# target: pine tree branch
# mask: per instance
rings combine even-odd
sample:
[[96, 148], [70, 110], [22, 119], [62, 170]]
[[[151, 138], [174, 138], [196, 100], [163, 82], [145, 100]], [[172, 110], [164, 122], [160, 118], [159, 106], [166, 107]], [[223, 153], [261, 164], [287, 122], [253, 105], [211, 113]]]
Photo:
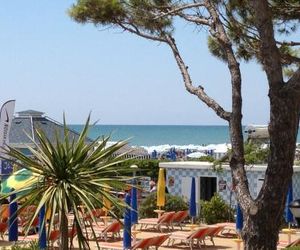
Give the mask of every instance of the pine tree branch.
[[283, 82], [283, 76], [279, 49], [277, 48], [276, 43], [274, 36], [274, 32], [273, 27], [271, 10], [270, 9], [267, 0], [251, 0], [250, 3], [252, 10], [253, 8], [255, 25], [258, 31], [260, 38], [260, 50], [262, 61], [263, 66], [267, 76], [270, 87], [271, 92], [275, 91], [279, 91], [282, 86]]
[[212, 98], [207, 95], [202, 86], [195, 87], [192, 83], [189, 72], [188, 73], [188, 68], [185, 64], [181, 56], [174, 39], [171, 35], [166, 35], [165, 37], [168, 45], [169, 45], [172, 51], [183, 78], [186, 89], [188, 92], [196, 96], [209, 107], [221, 118], [228, 121], [230, 120], [231, 113], [226, 111]]
[[291, 78], [290, 78], [285, 87], [287, 89], [289, 93], [296, 96], [296, 101], [297, 99], [300, 104], [300, 66], [295, 72]]
[[232, 111], [229, 124], [230, 126], [231, 141], [232, 147], [232, 153], [230, 161], [230, 165], [232, 172], [233, 181], [238, 200], [243, 210], [249, 209], [253, 211], [257, 211], [256, 206], [250, 194], [246, 172], [244, 166], [244, 145], [242, 131], [242, 104], [241, 81], [241, 74], [239, 64], [235, 56], [230, 39], [227, 34], [223, 23], [220, 18], [221, 16], [213, 2], [209, 0], [205, 0], [205, 5], [207, 10], [211, 16], [212, 20], [211, 29], [211, 33], [214, 38], [216, 38], [225, 53], [229, 70], [231, 76], [232, 94]]
[[134, 25], [128, 23], [127, 25], [123, 23], [118, 23], [119, 26], [123, 29], [139, 36], [150, 40], [162, 42], [166, 42], [167, 41], [160, 36], [151, 35], [148, 33], [143, 32]]
[[163, 12], [155, 17], [154, 20], [157, 19], [158, 19], [171, 15], [176, 15], [184, 10], [193, 8], [198, 7], [204, 6], [204, 4], [199, 2], [194, 2], [196, 3], [187, 4], [180, 6], [177, 7], [169, 10], [170, 11], [164, 12]]
[[205, 25], [209, 25], [209, 19], [207, 18], [201, 17], [203, 18], [193, 15], [191, 15], [180, 13], [177, 15], [179, 16], [185, 20], [189, 22], [191, 22], [197, 24]]

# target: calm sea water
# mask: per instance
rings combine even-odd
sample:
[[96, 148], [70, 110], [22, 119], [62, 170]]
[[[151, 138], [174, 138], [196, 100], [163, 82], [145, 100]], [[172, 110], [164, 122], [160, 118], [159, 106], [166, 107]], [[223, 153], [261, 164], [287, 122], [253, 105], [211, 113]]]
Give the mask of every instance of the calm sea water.
[[[170, 144], [171, 145], [193, 145], [212, 144], [229, 143], [229, 131], [228, 126], [202, 126], [168, 125], [96, 125], [91, 127], [89, 135], [92, 139], [94, 139], [101, 135], [111, 135], [111, 140], [116, 141], [130, 138], [130, 144], [138, 146], [150, 146]], [[70, 128], [77, 131], [81, 131], [83, 125], [70, 125]], [[298, 142], [300, 142], [300, 137], [298, 134]]]

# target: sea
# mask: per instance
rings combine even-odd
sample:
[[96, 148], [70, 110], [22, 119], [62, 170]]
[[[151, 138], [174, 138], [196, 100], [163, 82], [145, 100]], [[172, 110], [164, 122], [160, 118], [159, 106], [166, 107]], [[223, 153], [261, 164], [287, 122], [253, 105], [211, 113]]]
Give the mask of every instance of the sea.
[[[180, 148], [198, 148], [196, 147], [212, 144], [219, 144], [230, 143], [229, 134], [229, 126], [201, 125], [197, 126], [191, 125], [95, 125], [90, 127], [89, 136], [91, 139], [95, 139], [100, 136], [106, 136], [110, 135], [110, 141], [116, 141], [128, 139], [131, 146], [142, 146], [150, 152], [154, 150], [161, 151], [165, 148], [171, 147]], [[69, 125], [70, 128], [78, 132], [82, 131], [83, 125]], [[297, 142], [300, 143], [300, 135], [298, 134]], [[247, 136], [245, 133], [244, 137], [246, 141]]]

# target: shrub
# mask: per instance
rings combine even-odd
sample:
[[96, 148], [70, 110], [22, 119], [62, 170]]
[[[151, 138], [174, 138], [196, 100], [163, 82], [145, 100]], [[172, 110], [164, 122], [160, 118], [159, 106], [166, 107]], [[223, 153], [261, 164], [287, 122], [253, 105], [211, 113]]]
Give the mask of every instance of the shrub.
[[[139, 209], [139, 214], [141, 218], [157, 217], [157, 214], [153, 211], [158, 208], [157, 207], [156, 202], [156, 193], [150, 193], [141, 203]], [[164, 208], [165, 211], [175, 211], [186, 210], [188, 209], [188, 205], [181, 197], [172, 195], [170, 194], [166, 194], [166, 204]]]
[[218, 194], [215, 194], [211, 199], [210, 201], [200, 201], [201, 207], [201, 219], [204, 219], [207, 224], [213, 224], [226, 221], [233, 221], [234, 215], [233, 217], [233, 212], [232, 208], [229, 207]]

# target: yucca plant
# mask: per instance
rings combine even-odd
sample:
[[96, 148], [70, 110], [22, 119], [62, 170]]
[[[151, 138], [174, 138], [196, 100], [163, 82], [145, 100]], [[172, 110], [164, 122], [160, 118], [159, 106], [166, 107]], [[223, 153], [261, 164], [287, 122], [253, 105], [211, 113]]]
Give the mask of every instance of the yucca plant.
[[[48, 230], [48, 236], [53, 227], [55, 216], [59, 216], [60, 226], [60, 249], [69, 249], [68, 242], [68, 224], [67, 215], [71, 210], [74, 215], [74, 226], [77, 230], [79, 247], [85, 249], [90, 247], [84, 233], [85, 227], [82, 221], [82, 213], [80, 207], [84, 207], [94, 222], [96, 221], [91, 210], [105, 206], [103, 198], [110, 201], [114, 206], [120, 210], [124, 209], [125, 204], [111, 193], [110, 190], [120, 191], [125, 189], [127, 176], [129, 169], [121, 166], [124, 159], [124, 154], [116, 156], [116, 151], [123, 147], [127, 142], [121, 141], [107, 147], [108, 137], [101, 137], [92, 142], [88, 142], [87, 135], [89, 127], [90, 118], [89, 116], [82, 131], [77, 139], [71, 138], [64, 117], [64, 131], [63, 136], [56, 133], [55, 143], [51, 142], [47, 137], [44, 132], [40, 130], [36, 130], [36, 143], [33, 139], [34, 147], [28, 147], [33, 156], [27, 156], [15, 149], [9, 146], [6, 149], [7, 158], [15, 164], [27, 169], [38, 176], [38, 181], [34, 184], [21, 190], [13, 191], [18, 193], [16, 200], [22, 201], [21, 209], [26, 206], [33, 204], [37, 204], [37, 209], [30, 222], [28, 228], [43, 206], [50, 212], [50, 216]], [[110, 212], [113, 217], [117, 216]]]

